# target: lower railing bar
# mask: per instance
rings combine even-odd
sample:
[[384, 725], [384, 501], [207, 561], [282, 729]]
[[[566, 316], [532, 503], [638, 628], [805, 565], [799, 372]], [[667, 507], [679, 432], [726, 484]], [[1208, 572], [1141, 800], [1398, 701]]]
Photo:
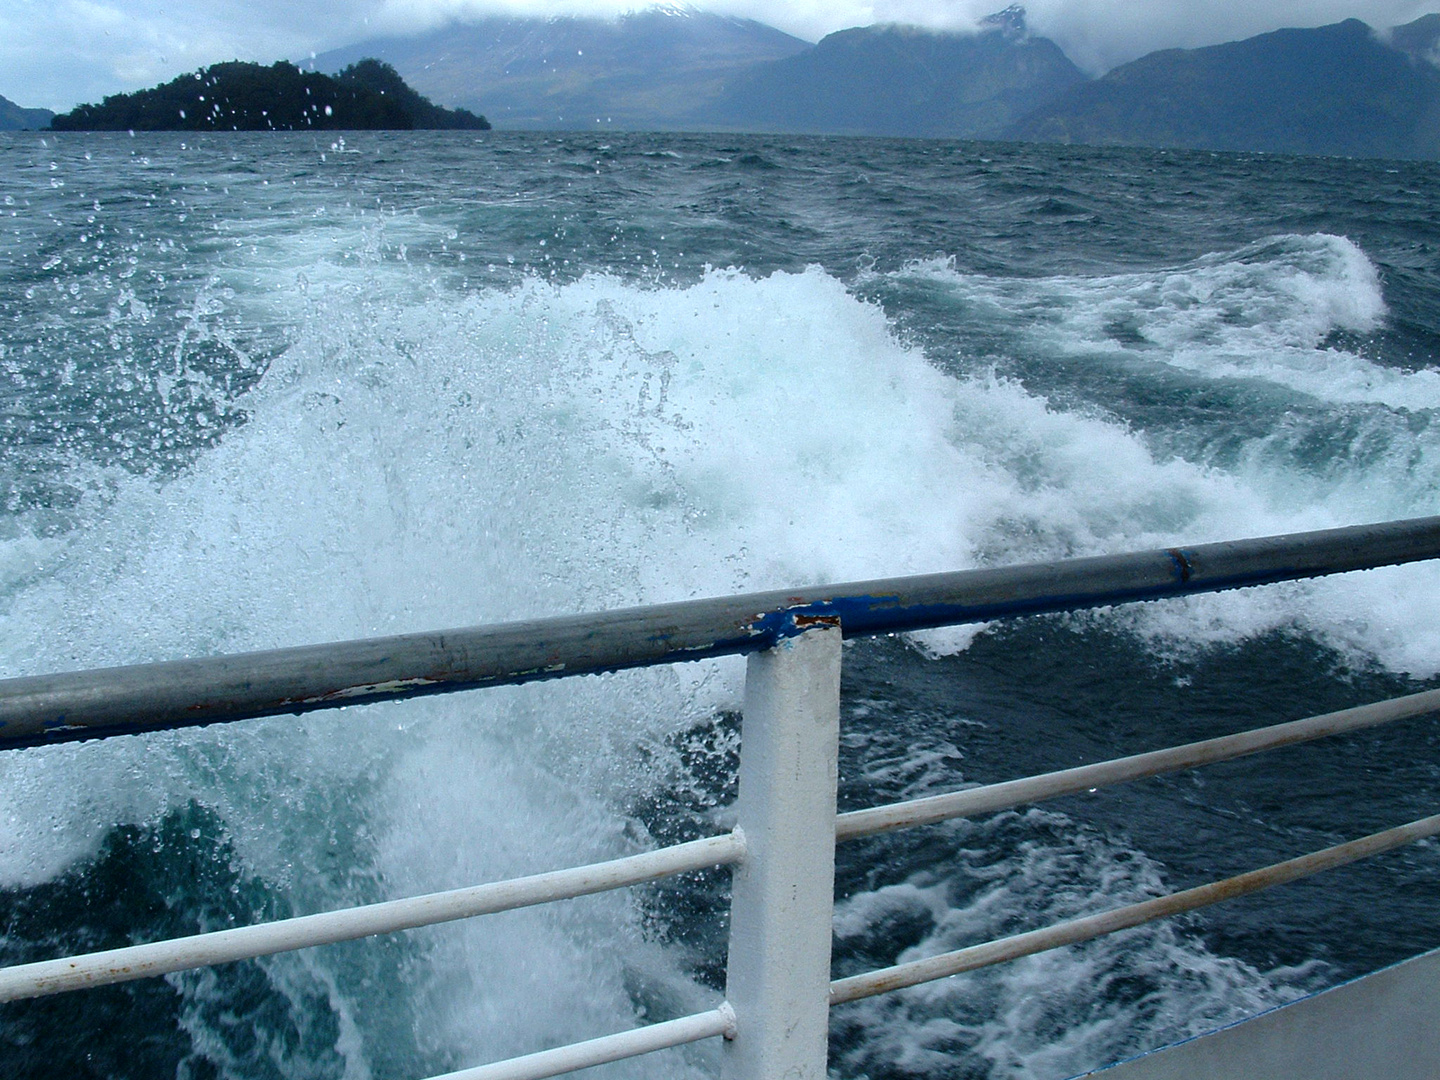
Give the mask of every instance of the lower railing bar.
[[430, 1080], [538, 1080], [717, 1036], [734, 1037], [735, 1014], [726, 1002], [715, 1010], [663, 1022], [587, 1041], [445, 1074]]
[[908, 987], [1061, 947], [1078, 943], [1275, 886], [1281, 885], [1440, 833], [1440, 814], [1223, 880], [1121, 908], [932, 957], [834, 981], [831, 985], [832, 1006]]
[[1263, 728], [1099, 763], [905, 802], [845, 813], [837, 817], [837, 840], [841, 841], [963, 817], [976, 816], [1104, 786], [1230, 760], [1263, 751], [1424, 715], [1440, 710], [1440, 690], [1433, 690]]
[[71, 990], [111, 984], [482, 915], [621, 888], [707, 867], [737, 863], [744, 855], [743, 837], [734, 832], [607, 862], [460, 889], [198, 935], [0, 969], [0, 1002], [44, 996]]

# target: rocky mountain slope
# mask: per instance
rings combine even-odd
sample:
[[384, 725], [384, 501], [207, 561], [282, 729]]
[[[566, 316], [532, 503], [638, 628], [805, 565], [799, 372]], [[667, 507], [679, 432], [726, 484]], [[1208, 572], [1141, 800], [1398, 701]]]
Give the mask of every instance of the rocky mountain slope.
[[36, 130], [48, 127], [54, 115], [50, 110], [22, 108], [4, 97], [0, 97], [0, 130]]
[[751, 130], [946, 137], [983, 136], [997, 132], [1087, 79], [1052, 41], [1029, 33], [1022, 8], [1012, 7], [985, 20], [979, 33], [940, 33], [907, 26], [886, 25], [844, 30], [825, 37], [811, 50], [740, 73], [722, 99], [697, 113], [709, 125]]
[[1197, 49], [1171, 49], [1150, 54], [1070, 91], [1004, 130], [1005, 136], [1021, 140], [1399, 158], [1440, 157], [1440, 71], [1434, 64], [1440, 17], [1431, 15], [1382, 35], [1356, 19], [1314, 29], [1285, 29], [1241, 41]]
[[687, 7], [663, 6], [610, 19], [571, 17], [537, 18], [491, 17], [410, 37], [377, 38], [315, 57], [314, 67], [333, 72], [365, 55], [391, 63], [414, 88], [440, 104], [478, 109], [503, 128], [570, 129], [596, 126], [646, 130], [693, 126], [696, 108], [720, 96], [737, 70], [809, 50], [810, 44], [757, 22], [706, 13]]

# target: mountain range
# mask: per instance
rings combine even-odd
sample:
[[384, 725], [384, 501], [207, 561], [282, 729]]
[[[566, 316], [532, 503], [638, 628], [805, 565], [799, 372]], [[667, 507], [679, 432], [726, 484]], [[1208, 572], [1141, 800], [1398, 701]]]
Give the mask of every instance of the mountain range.
[[1026, 141], [1185, 147], [1207, 149], [1369, 157], [1434, 158], [1440, 155], [1440, 71], [1433, 61], [1440, 17], [1432, 14], [1389, 33], [1387, 41], [1358, 19], [1313, 29], [1284, 29], [1242, 41], [1191, 50], [1172, 49], [1152, 53], [1060, 95], [1005, 130], [1005, 136]]
[[[1031, 31], [1018, 4], [988, 17], [972, 33], [938, 32], [898, 24], [839, 30], [813, 45], [756, 21], [707, 13], [687, 6], [666, 5], [615, 17], [488, 17], [406, 37], [374, 38], [312, 58], [304, 67], [334, 74], [368, 56], [387, 62], [418, 92], [444, 106], [482, 110], [501, 128], [740, 131], [971, 138], [1440, 160], [1440, 13], [1378, 32], [1357, 19], [1311, 29], [1285, 29], [1222, 45], [1156, 51], [1092, 79], [1079, 70], [1054, 42]], [[53, 114], [0, 100], [0, 129], [44, 127]]]
[[1157, 51], [1091, 80], [1051, 40], [1031, 32], [1018, 4], [989, 17], [972, 33], [945, 33], [894, 24], [837, 31], [812, 45], [756, 22], [671, 5], [614, 18], [491, 18], [407, 38], [379, 38], [321, 55], [312, 64], [333, 71], [365, 55], [388, 61], [419, 91], [443, 104], [483, 109], [502, 127], [551, 129], [714, 130], [970, 138], [1407, 158], [1440, 158], [1440, 14], [1380, 32], [1355, 19], [1313, 29], [1288, 29], [1218, 46]]
[[738, 72], [812, 50], [809, 43], [757, 22], [668, 5], [611, 18], [561, 16], [548, 18], [492, 17], [448, 26], [417, 36], [372, 39], [317, 56], [310, 65], [329, 73], [367, 56], [392, 64], [416, 90], [441, 106], [468, 108], [482, 100], [487, 117], [505, 128], [566, 129], [597, 126], [634, 130], [694, 128], [705, 103], [720, 99]]
[[997, 132], [1087, 80], [1054, 42], [1028, 33], [1021, 8], [1014, 7], [985, 19], [977, 34], [943, 34], [900, 25], [882, 25], [846, 30], [829, 35], [809, 50], [755, 67], [731, 79], [726, 91], [695, 114], [706, 124], [750, 130], [910, 136], [974, 135]]

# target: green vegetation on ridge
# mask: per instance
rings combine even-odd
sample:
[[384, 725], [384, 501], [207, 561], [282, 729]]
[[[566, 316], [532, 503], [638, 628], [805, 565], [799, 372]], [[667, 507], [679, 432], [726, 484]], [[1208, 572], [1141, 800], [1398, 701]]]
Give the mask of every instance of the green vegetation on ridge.
[[213, 65], [145, 91], [107, 96], [100, 105], [83, 105], [50, 121], [54, 130], [210, 131], [413, 129], [490, 129], [487, 119], [462, 109], [440, 109], [409, 87], [392, 67], [375, 59], [362, 59], [332, 77], [318, 72], [305, 72], [284, 60], [269, 66], [237, 61]]

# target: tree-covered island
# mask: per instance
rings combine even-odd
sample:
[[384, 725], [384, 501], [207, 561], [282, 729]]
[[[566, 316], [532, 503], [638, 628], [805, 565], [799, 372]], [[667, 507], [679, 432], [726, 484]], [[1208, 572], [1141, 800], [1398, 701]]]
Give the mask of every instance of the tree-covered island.
[[108, 96], [99, 105], [83, 105], [52, 119], [52, 130], [211, 131], [441, 129], [489, 130], [489, 121], [464, 109], [448, 110], [435, 105], [408, 86], [391, 66], [375, 59], [363, 59], [333, 76], [301, 69], [285, 60], [268, 66], [238, 61], [216, 64], [151, 89]]

